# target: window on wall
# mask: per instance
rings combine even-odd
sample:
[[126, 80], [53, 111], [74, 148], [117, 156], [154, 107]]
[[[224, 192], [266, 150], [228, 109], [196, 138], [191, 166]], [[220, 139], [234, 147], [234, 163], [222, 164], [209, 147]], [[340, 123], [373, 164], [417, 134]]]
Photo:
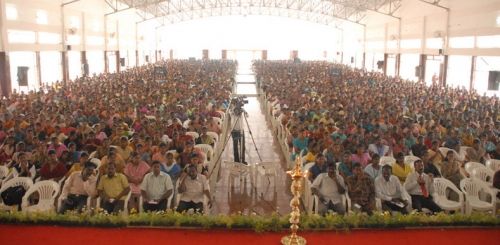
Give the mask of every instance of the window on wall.
[[67, 40], [66, 44], [71, 45], [76, 45], [80, 44], [80, 36], [78, 35], [69, 35], [68, 37], [67, 35]]
[[451, 87], [456, 87], [469, 89], [471, 72], [471, 66], [472, 60], [471, 56], [464, 56], [450, 55], [449, 59], [446, 84]]
[[71, 16], [69, 20], [69, 27], [72, 28], [79, 28], [80, 26], [80, 21], [78, 17], [76, 16]]
[[77, 77], [81, 77], [82, 72], [81, 65], [81, 55], [80, 51], [70, 51], [67, 53], [68, 57], [69, 77], [72, 80], [76, 79]]
[[396, 49], [398, 48], [398, 44], [397, 40], [390, 40], [392, 41], [388, 41], [387, 44], [387, 48], [390, 49]]
[[13, 4], [6, 4], [6, 19], [9, 20], [17, 20], [18, 16], [18, 14], [16, 6]]
[[384, 42], [382, 41], [375, 41], [373, 42], [367, 42], [366, 44], [366, 48], [372, 50], [380, 50], [384, 49]]
[[426, 48], [433, 49], [442, 49], [443, 47], [443, 39], [441, 38], [430, 38], [426, 39]]
[[405, 40], [401, 40], [401, 48], [406, 49], [417, 49], [421, 47], [421, 40], [419, 39], [403, 39]]
[[37, 10], [36, 13], [36, 23], [42, 25], [47, 25], [48, 23], [48, 16], [47, 11], [43, 10]]
[[478, 36], [476, 40], [478, 49], [479, 48], [500, 48], [500, 35], [495, 35], [491, 36]]
[[474, 81], [474, 89], [476, 89], [478, 93], [482, 95], [484, 92], [488, 95], [495, 95], [500, 96], [500, 91], [496, 91], [490, 90], [489, 85], [498, 85], [491, 82], [491, 79], [495, 78], [489, 75], [494, 75], [497, 81], [499, 81], [499, 74], [492, 74], [489, 72], [496, 71], [500, 71], [500, 57], [496, 56], [478, 56], [476, 59], [476, 67]]
[[58, 81], [62, 81], [62, 70], [61, 53], [56, 51], [48, 51], [46, 52], [40, 52], [40, 65], [41, 71], [42, 86], [51, 85]]
[[395, 55], [392, 54], [388, 56], [387, 60], [387, 64], [386, 75], [391, 77], [395, 77], [396, 73], [395, 70], [395, 66], [396, 62]]
[[104, 72], [104, 55], [102, 51], [89, 51], [86, 53], [87, 61], [87, 62], [89, 66], [89, 75], [91, 76], [95, 74], [99, 74]]
[[96, 20], [92, 22], [92, 30], [95, 32], [99, 32], [101, 30], [101, 26], [99, 21], [97, 20]]
[[401, 56], [400, 69], [400, 75], [403, 79], [407, 79], [413, 81], [418, 81], [418, 77], [416, 75], [416, 67], [419, 66], [420, 58], [421, 57], [417, 54], [402, 54]]
[[38, 34], [38, 42], [41, 44], [60, 44], [61, 42], [61, 35], [56, 33], [40, 32]]
[[36, 37], [35, 32], [30, 31], [14, 30], [7, 30], [7, 35], [9, 44], [10, 43], [23, 43], [34, 44], [36, 40]]
[[99, 45], [104, 45], [104, 38], [99, 36], [88, 36], [87, 39], [87, 44], [90, 45], [98, 46]]
[[454, 37], [450, 38], [450, 40], [449, 44], [451, 48], [474, 48], [474, 38], [473, 36], [469, 36], [467, 37]]

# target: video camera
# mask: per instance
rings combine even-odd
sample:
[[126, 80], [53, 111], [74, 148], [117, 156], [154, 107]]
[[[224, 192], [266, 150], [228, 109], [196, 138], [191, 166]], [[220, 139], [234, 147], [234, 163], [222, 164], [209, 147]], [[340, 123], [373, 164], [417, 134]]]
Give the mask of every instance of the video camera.
[[242, 112], [244, 112], [243, 106], [248, 103], [248, 99], [247, 101], [246, 96], [237, 96], [233, 98], [234, 108], [233, 110], [234, 114], [238, 116], [241, 115]]

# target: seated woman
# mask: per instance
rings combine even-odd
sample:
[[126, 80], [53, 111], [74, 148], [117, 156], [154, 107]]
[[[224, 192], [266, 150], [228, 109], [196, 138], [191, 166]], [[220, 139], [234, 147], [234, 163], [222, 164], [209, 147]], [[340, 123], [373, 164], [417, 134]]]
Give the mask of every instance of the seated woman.
[[49, 160], [44, 164], [40, 170], [41, 181], [42, 180], [53, 180], [57, 182], [58, 181], [66, 175], [67, 169], [65, 165], [59, 161], [59, 160], [56, 155], [56, 150], [52, 149], [53, 150], [49, 150], [48, 154], [49, 156]]
[[452, 152], [451, 150], [447, 152], [446, 157], [443, 163], [441, 168], [441, 172], [443, 177], [449, 180], [453, 183], [458, 187], [460, 187], [460, 182], [463, 177], [461, 173], [460, 168], [461, 163], [455, 159], [455, 155], [453, 151]]
[[400, 153], [398, 153], [396, 157], [396, 161], [392, 166], [392, 171], [395, 176], [399, 178], [399, 180], [403, 183], [405, 182], [406, 178], [412, 171], [411, 167], [408, 165], [404, 163], [404, 155], [401, 151]]

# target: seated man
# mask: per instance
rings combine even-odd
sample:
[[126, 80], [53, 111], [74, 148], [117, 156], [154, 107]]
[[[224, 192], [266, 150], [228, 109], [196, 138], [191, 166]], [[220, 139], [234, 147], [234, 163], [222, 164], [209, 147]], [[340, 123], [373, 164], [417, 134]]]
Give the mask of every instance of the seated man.
[[367, 213], [371, 215], [375, 207], [375, 190], [374, 183], [371, 177], [364, 173], [360, 163], [353, 163], [353, 175], [347, 178], [346, 181], [348, 188], [349, 197], [351, 198], [353, 208]]
[[343, 215], [345, 212], [345, 207], [341, 197], [345, 192], [346, 187], [342, 176], [336, 174], [336, 168], [335, 163], [327, 163], [327, 173], [322, 173], [317, 176], [312, 184], [311, 189], [312, 194], [317, 195], [319, 199], [318, 213], [324, 214], [328, 211], [333, 211], [339, 214]]
[[177, 208], [177, 212], [183, 212], [193, 208], [195, 212], [203, 213], [203, 206], [204, 194], [208, 199], [208, 205], [211, 206], [211, 197], [209, 188], [209, 184], [206, 176], [202, 175], [197, 172], [197, 166], [190, 163], [187, 167], [187, 172], [183, 172], [179, 180], [178, 193], [181, 194], [180, 201]]
[[124, 209], [124, 203], [126, 196], [130, 190], [129, 184], [126, 176], [120, 173], [116, 173], [116, 168], [114, 162], [109, 162], [107, 165], [107, 171], [106, 175], [102, 175], [98, 184], [97, 190], [101, 199], [101, 207], [109, 213], [117, 213]]
[[314, 182], [314, 180], [319, 174], [327, 172], [326, 171], [326, 167], [325, 163], [326, 159], [324, 155], [322, 153], [318, 153], [317, 155], [316, 153], [316, 159], [314, 164], [309, 170], [309, 180], [312, 182]]
[[161, 211], [166, 210], [168, 198], [169, 198], [173, 191], [172, 181], [169, 175], [165, 173], [160, 171], [161, 163], [158, 161], [152, 161], [152, 172], [145, 175], [140, 187], [143, 200], [143, 207], [145, 212], [152, 211]]
[[94, 197], [96, 193], [96, 186], [97, 178], [93, 173], [96, 167], [92, 162], [86, 162], [82, 170], [73, 172], [68, 178], [65, 183], [61, 194], [63, 201], [59, 213], [64, 213], [68, 210], [77, 210], [78, 212], [82, 211], [83, 207], [87, 205], [87, 199], [90, 197]]
[[115, 148], [111, 147], [110, 146], [108, 153], [108, 155], [104, 156], [101, 160], [101, 164], [99, 168], [99, 173], [101, 176], [106, 174], [107, 168], [108, 163], [114, 163], [116, 171], [116, 172], [124, 174], [123, 173], [126, 165], [124, 160], [122, 159], [120, 155], [118, 155]]
[[442, 211], [441, 209], [432, 199], [431, 193], [433, 192], [433, 178], [423, 172], [423, 165], [422, 161], [414, 161], [415, 172], [409, 174], [406, 179], [404, 186], [407, 191], [410, 195], [412, 199], [412, 204], [413, 208], [421, 212], [422, 208], [426, 208], [430, 210], [434, 213]]
[[387, 211], [395, 211], [407, 214], [406, 206], [408, 205], [408, 201], [404, 199], [403, 194], [404, 189], [403, 189], [399, 180], [396, 176], [392, 175], [392, 167], [388, 165], [384, 165], [382, 168], [382, 174], [375, 179], [375, 184], [376, 196], [381, 199], [382, 205], [382, 210]]
[[380, 158], [378, 154], [373, 154], [371, 161], [371, 163], [367, 165], [364, 169], [364, 172], [369, 175], [372, 179], [376, 179], [377, 177], [381, 175], [382, 169], [382, 168], [379, 164]]
[[380, 156], [385, 156], [389, 154], [390, 152], [390, 147], [384, 144], [383, 143], [381, 138], [380, 137], [376, 137], [375, 139], [375, 143], [368, 146], [368, 151], [373, 154], [377, 154]]

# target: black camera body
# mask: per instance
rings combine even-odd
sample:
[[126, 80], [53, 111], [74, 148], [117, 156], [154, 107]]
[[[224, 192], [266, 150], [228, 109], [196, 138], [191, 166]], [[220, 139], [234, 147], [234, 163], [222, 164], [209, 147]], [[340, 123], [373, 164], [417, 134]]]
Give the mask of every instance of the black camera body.
[[244, 112], [243, 106], [248, 103], [248, 99], [247, 101], [246, 96], [238, 96], [234, 98], [233, 97], [234, 104], [234, 108], [233, 110], [234, 114], [239, 116], [243, 112]]

